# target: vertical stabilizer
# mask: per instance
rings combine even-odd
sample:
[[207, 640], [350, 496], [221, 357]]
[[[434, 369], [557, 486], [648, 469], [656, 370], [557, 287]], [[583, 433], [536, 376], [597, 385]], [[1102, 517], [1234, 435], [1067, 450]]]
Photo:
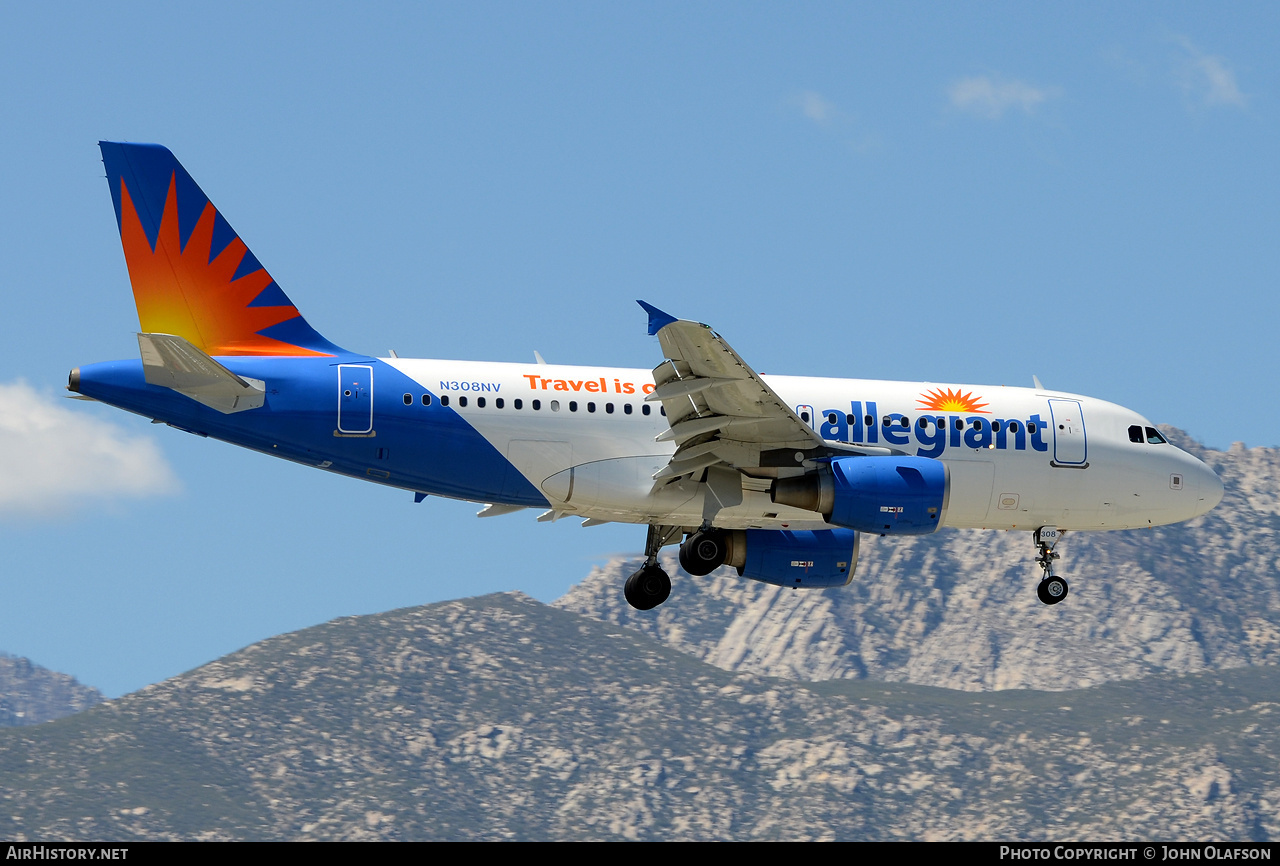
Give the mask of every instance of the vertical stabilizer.
[[180, 336], [208, 355], [332, 355], [344, 352], [314, 330], [170, 151], [156, 144], [100, 143], [142, 332]]

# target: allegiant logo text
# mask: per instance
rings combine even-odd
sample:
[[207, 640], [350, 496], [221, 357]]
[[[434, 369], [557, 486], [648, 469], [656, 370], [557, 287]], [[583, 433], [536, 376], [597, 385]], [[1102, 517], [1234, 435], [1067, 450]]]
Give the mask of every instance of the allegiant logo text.
[[938, 457], [948, 448], [968, 447], [973, 449], [1022, 450], [1048, 451], [1048, 445], [1044, 438], [1046, 423], [1038, 413], [1024, 420], [974, 416], [927, 414], [912, 417], [896, 412], [880, 416], [876, 401], [861, 401], [851, 401], [848, 413], [833, 409], [822, 410], [818, 419], [818, 432], [825, 439], [858, 444], [883, 444], [893, 446], [917, 445], [917, 456]]

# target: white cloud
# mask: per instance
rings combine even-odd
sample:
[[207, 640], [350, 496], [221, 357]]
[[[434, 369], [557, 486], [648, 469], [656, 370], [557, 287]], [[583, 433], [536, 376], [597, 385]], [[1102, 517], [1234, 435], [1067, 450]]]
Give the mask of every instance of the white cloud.
[[966, 77], [953, 82], [947, 90], [952, 108], [981, 117], [994, 120], [1001, 118], [1007, 110], [1014, 109], [1030, 114], [1039, 105], [1055, 94], [1048, 90], [1035, 87], [1023, 81], [1003, 79], [986, 75]]
[[804, 91], [796, 95], [793, 101], [798, 106], [805, 117], [817, 123], [824, 124], [838, 116], [839, 111], [835, 104], [824, 98], [821, 94], [811, 91]]
[[78, 411], [58, 398], [44, 396], [23, 382], [0, 384], [0, 518], [46, 516], [71, 510], [89, 499], [154, 495], [174, 491], [178, 485], [169, 465], [154, 442], [147, 438], [132, 435], [116, 425], [93, 417], [88, 411]]
[[1204, 53], [1185, 36], [1177, 36], [1173, 39], [1185, 52], [1178, 66], [1177, 75], [1180, 85], [1191, 100], [1206, 106], [1228, 106], [1240, 108], [1247, 108], [1247, 98], [1239, 89], [1233, 72], [1222, 57]]

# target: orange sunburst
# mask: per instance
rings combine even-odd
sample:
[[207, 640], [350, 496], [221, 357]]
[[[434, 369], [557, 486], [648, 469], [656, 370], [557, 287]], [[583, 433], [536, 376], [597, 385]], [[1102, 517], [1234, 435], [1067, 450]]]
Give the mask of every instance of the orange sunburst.
[[925, 409], [943, 412], [990, 414], [987, 408], [988, 404], [982, 401], [971, 393], [965, 393], [957, 389], [935, 389], [924, 393], [919, 400], [918, 409]]
[[320, 355], [324, 354], [265, 336], [259, 332], [300, 316], [295, 306], [249, 306], [273, 281], [267, 270], [260, 268], [233, 280], [234, 275], [249, 250], [237, 236], [210, 262], [216, 211], [207, 201], [184, 249], [180, 242], [176, 182], [171, 178], [154, 249], [150, 244], [125, 181], [121, 179], [121, 239], [143, 332], [172, 334], [185, 338], [209, 355]]

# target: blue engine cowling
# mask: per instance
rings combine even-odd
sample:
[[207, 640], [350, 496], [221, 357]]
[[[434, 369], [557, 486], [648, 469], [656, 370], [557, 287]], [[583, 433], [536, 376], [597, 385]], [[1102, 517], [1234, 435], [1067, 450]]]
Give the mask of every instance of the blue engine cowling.
[[884, 535], [911, 535], [932, 533], [939, 527], [945, 509], [948, 491], [948, 479], [945, 464], [935, 459], [910, 456], [860, 456], [834, 458], [817, 472], [798, 477], [777, 479], [770, 492], [774, 502], [821, 513], [829, 523]]
[[847, 585], [855, 572], [858, 555], [858, 532], [847, 529], [817, 530], [765, 530], [752, 529], [727, 532], [728, 552], [726, 564], [735, 566], [741, 576], [780, 586], [803, 587], [830, 587]]

